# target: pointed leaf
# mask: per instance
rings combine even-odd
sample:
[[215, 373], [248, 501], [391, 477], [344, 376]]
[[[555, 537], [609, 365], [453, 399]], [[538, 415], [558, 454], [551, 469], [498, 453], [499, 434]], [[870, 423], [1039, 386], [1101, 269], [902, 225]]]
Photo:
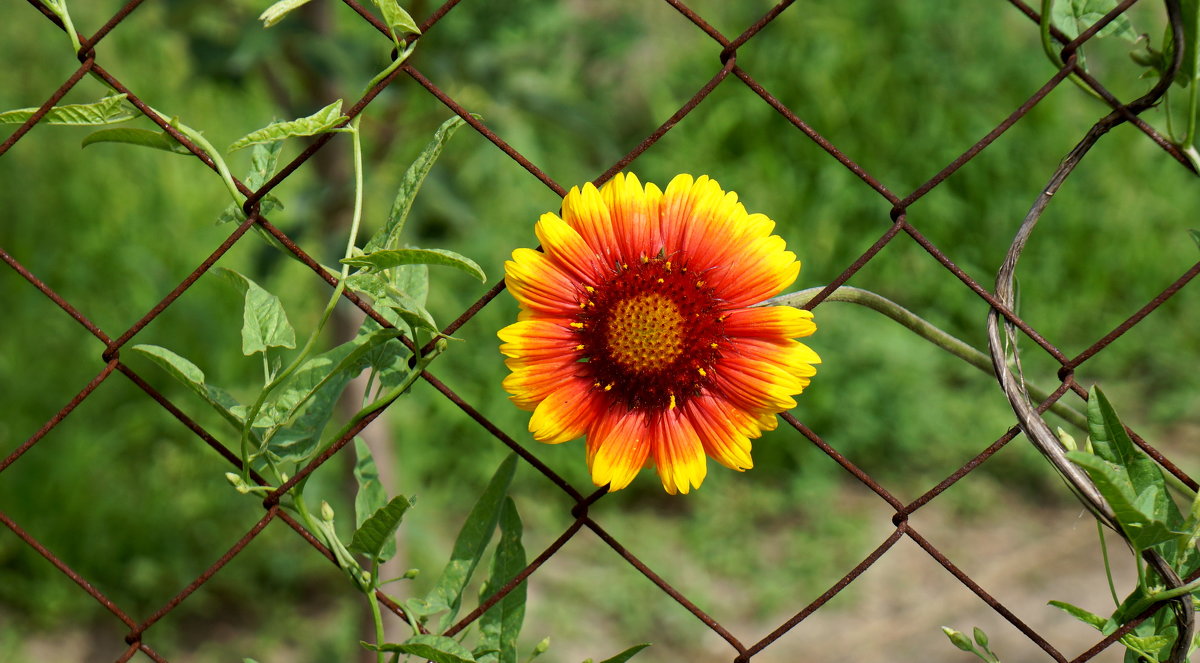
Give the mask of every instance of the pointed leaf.
[[290, 12], [308, 3], [311, 0], [279, 0], [261, 13], [258, 19], [264, 23], [264, 28], [270, 28], [284, 18]]
[[360, 527], [373, 514], [388, 503], [386, 492], [380, 481], [379, 473], [369, 446], [360, 437], [355, 437], [354, 441], [356, 456], [356, 462], [353, 472], [358, 488], [355, 499], [355, 526]]
[[462, 594], [487, 546], [496, 528], [504, 498], [515, 473], [517, 457], [511, 453], [500, 465], [483, 493], [474, 506], [458, 535], [450, 560], [438, 580], [436, 585], [424, 601], [430, 606], [447, 606], [450, 611], [442, 620], [447, 625], [455, 616], [461, 601]]
[[360, 336], [306, 361], [285, 383], [275, 390], [267, 404], [270, 409], [280, 413], [281, 420], [286, 421], [303, 407], [304, 413], [293, 424], [279, 431], [270, 439], [269, 448], [280, 459], [300, 461], [307, 458], [315, 448], [321, 433], [332, 416], [337, 402], [347, 383], [367, 366], [367, 356], [373, 349], [394, 339], [399, 333], [391, 328]]
[[432, 661], [436, 663], [477, 663], [471, 652], [454, 639], [444, 636], [428, 634], [420, 634], [411, 637], [403, 643], [387, 643], [381, 646], [377, 647], [368, 643], [362, 643], [367, 649], [402, 653], [415, 656], [422, 661]]
[[343, 259], [341, 262], [361, 268], [380, 271], [401, 265], [419, 264], [451, 266], [486, 282], [486, 276], [477, 263], [455, 252], [443, 249], [405, 248], [407, 249], [386, 249], [356, 257]]
[[84, 138], [81, 144], [82, 148], [94, 144], [109, 142], [131, 144], [180, 154], [191, 155], [191, 151], [180, 143], [173, 137], [164, 131], [158, 132], [144, 129], [130, 128], [115, 128], [95, 131]]
[[[1072, 39], [1101, 19], [1116, 6], [1117, 0], [1058, 0], [1054, 3], [1051, 15], [1055, 25]], [[1138, 37], [1131, 23], [1124, 13], [1116, 17], [1097, 33], [1097, 37], [1116, 35], [1130, 42], [1136, 41]]]
[[385, 562], [395, 554], [396, 547], [394, 535], [402, 520], [404, 514], [411, 506], [411, 501], [403, 496], [397, 496], [366, 519], [354, 533], [350, 550], [364, 554], [373, 561]]
[[371, 238], [366, 245], [364, 252], [369, 253], [382, 249], [394, 249], [400, 247], [399, 239], [413, 202], [428, 173], [438, 158], [449, 139], [464, 122], [461, 117], [453, 116], [442, 124], [435, 132], [431, 140], [405, 172], [390, 211], [384, 227]]
[[[40, 121], [53, 125], [86, 126], [104, 125], [126, 121], [139, 115], [123, 103], [127, 97], [124, 93], [103, 98], [91, 104], [74, 104], [52, 107]], [[35, 114], [38, 108], [32, 107], [0, 112], [0, 124], [22, 124]]]
[[408, 12], [401, 7], [397, 0], [374, 0], [374, 4], [380, 9], [385, 21], [392, 32], [394, 38], [398, 40], [409, 34], [421, 35], [421, 31]]
[[643, 643], [631, 647], [610, 658], [600, 662], [602, 663], [625, 663], [638, 653], [652, 644], [650, 643]]
[[[239, 430], [244, 426], [245, 414], [236, 412], [241, 405], [234, 398], [222, 389], [206, 383], [204, 374], [195, 364], [168, 349], [154, 345], [142, 344], [135, 345], [132, 349], [150, 358], [173, 377], [197, 394], [224, 418]], [[254, 440], [258, 437], [255, 433]]]
[[316, 135], [330, 131], [347, 121], [348, 117], [341, 114], [342, 100], [340, 99], [312, 115], [294, 120], [274, 123], [246, 135], [231, 144], [228, 150], [230, 152], [257, 144], [279, 141], [292, 137]]
[[244, 355], [249, 356], [259, 352], [264, 352], [270, 347], [295, 348], [295, 335], [279, 299], [242, 274], [228, 268], [215, 268], [215, 273], [224, 276], [227, 281], [242, 291], [244, 298], [244, 308], [242, 334], [242, 350]]
[[1066, 612], [1082, 622], [1100, 630], [1104, 627], [1106, 620], [1105, 618], [1079, 607], [1063, 601], [1052, 600], [1047, 603]]
[[1137, 498], [1128, 477], [1120, 467], [1095, 455], [1079, 451], [1066, 453], [1067, 458], [1083, 468], [1109, 503], [1126, 535], [1139, 552], [1171, 539], [1178, 534], [1164, 522], [1138, 509]]
[[[1184, 55], [1175, 80], [1186, 85], [1195, 83], [1200, 76], [1200, 48], [1197, 48], [1197, 40], [1200, 36], [1200, 2], [1196, 0], [1181, 0], [1180, 5], [1184, 42]], [[1171, 34], [1169, 29], [1167, 35]]]
[[1200, 230], [1194, 229], [1190, 229], [1189, 232], [1190, 235], [1199, 248], [1200, 246]]
[[1106, 395], [1096, 386], [1089, 391], [1088, 412], [1089, 431], [1097, 455], [1121, 467], [1128, 477], [1135, 494], [1143, 495], [1147, 488], [1154, 487], [1159, 491], [1152, 507], [1146, 513], [1175, 527], [1181, 526], [1182, 517], [1176, 506], [1167, 495], [1165, 479], [1159, 466], [1134, 444]]
[[[497, 650], [497, 663], [518, 663], [517, 638], [521, 630], [525, 613], [526, 585], [522, 583], [514, 588], [480, 617], [480, 647]], [[489, 595], [501, 589], [521, 572], [526, 566], [526, 553], [522, 543], [522, 522], [511, 497], [505, 497], [499, 521], [501, 535], [493, 556], [490, 574], [485, 591]]]

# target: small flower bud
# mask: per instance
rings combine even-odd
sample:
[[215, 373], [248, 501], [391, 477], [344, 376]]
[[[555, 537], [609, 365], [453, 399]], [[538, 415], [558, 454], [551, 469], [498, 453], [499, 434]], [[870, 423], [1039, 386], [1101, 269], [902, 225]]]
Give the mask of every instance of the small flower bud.
[[1054, 430], [1059, 441], [1065, 450], [1070, 451], [1074, 451], [1078, 449], [1078, 446], [1074, 438], [1060, 427]]
[[985, 649], [988, 647], [988, 635], [978, 627], [974, 627], [973, 632], [974, 639], [977, 644]]
[[404, 579], [412, 579], [416, 578], [419, 574], [420, 570], [416, 568], [412, 568], [407, 570], [401, 577]]
[[546, 637], [537, 644], [533, 650], [533, 656], [538, 656], [542, 654], [547, 651], [550, 645], [550, 638]]
[[335, 515], [333, 509], [326, 501], [322, 501], [320, 511], [321, 518], [326, 522], [333, 522]]
[[942, 630], [954, 645], [961, 650], [969, 652], [975, 648], [969, 639], [963, 633], [943, 625]]
[[225, 472], [225, 477], [230, 484], [241, 494], [247, 494], [250, 489], [245, 483], [241, 475], [233, 472]]

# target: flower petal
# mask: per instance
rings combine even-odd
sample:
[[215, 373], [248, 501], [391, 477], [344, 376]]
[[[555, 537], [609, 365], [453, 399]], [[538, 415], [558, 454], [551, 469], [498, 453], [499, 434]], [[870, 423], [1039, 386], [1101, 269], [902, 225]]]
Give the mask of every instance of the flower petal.
[[600, 189], [600, 193], [609, 211], [621, 258], [624, 263], [630, 263], [657, 255], [662, 246], [658, 225], [657, 208], [652, 215], [648, 202], [647, 190], [643, 187], [635, 175], [618, 173]]
[[760, 429], [751, 417], [720, 399], [705, 394], [687, 401], [685, 412], [700, 440], [706, 454], [730, 469], [741, 471], [753, 467], [750, 438], [760, 436]]
[[725, 334], [730, 337], [764, 338], [785, 339], [811, 335], [816, 329], [811, 311], [785, 306], [766, 306], [739, 309], [728, 312], [724, 325]]
[[581, 436], [604, 409], [604, 399], [593, 392], [591, 383], [587, 380], [575, 378], [564, 381], [558, 389], [548, 395], [537, 405], [529, 422], [529, 430], [538, 441], [555, 444], [567, 441]]
[[643, 467], [651, 450], [650, 434], [643, 412], [610, 410], [599, 416], [588, 434], [588, 462], [593, 482], [597, 486], [608, 485], [611, 492], [627, 486]]
[[509, 290], [523, 307], [556, 317], [566, 317], [575, 312], [578, 306], [578, 291], [581, 287], [562, 272], [560, 268], [544, 254], [530, 249], [521, 248], [513, 252], [513, 259], [505, 263], [506, 281]]
[[603, 264], [610, 266], [620, 263], [621, 257], [609, 210], [598, 190], [590, 182], [581, 187], [573, 187], [564, 199], [562, 206], [563, 220], [578, 232]]
[[577, 230], [554, 214], [548, 213], [543, 215], [535, 227], [535, 232], [546, 254], [558, 263], [577, 280], [584, 284], [596, 285], [611, 270], [604, 265]]
[[656, 465], [656, 469], [665, 490], [671, 494], [681, 493], [686, 494], [693, 487], [698, 488], [705, 477], [707, 468], [704, 449], [700, 439], [688, 418], [677, 409], [673, 409], [653, 418], [651, 428], [652, 454]]

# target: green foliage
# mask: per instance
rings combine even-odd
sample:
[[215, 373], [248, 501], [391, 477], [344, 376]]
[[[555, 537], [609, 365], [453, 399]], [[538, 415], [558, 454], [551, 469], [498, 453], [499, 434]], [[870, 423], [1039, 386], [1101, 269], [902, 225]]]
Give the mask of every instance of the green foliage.
[[476, 661], [472, 653], [454, 639], [445, 636], [426, 634], [418, 634], [399, 644], [390, 643], [377, 647], [364, 642], [363, 646], [367, 648], [380, 651], [395, 652], [417, 656], [422, 660], [432, 661], [436, 663], [475, 663]]
[[[77, 126], [100, 125], [122, 122], [136, 117], [138, 113], [128, 104], [124, 103], [126, 94], [115, 94], [90, 104], [75, 104], [52, 107], [40, 121], [55, 125]], [[38, 109], [36, 107], [0, 112], [0, 124], [21, 124], [33, 116]]]
[[258, 18], [263, 22], [263, 27], [269, 28], [276, 24], [284, 18], [291, 12], [306, 4], [312, 0], [279, 0], [270, 6], [260, 14]]
[[420, 35], [421, 31], [413, 19], [406, 10], [402, 8], [397, 0], [373, 0], [374, 4], [379, 8], [392, 34], [393, 40], [399, 41], [403, 37], [411, 34]]
[[[254, 144], [251, 154], [251, 168], [243, 183], [252, 190], [256, 190], [263, 186], [274, 174], [277, 166], [278, 158], [283, 146], [283, 141]], [[240, 205], [232, 202], [222, 213], [218, 219], [218, 224], [245, 220], [245, 215]], [[268, 194], [260, 200], [260, 213], [264, 215], [268, 214], [276, 209], [283, 209], [283, 204], [275, 195]]]
[[240, 290], [244, 297], [244, 307], [242, 333], [242, 353], [247, 356], [260, 352], [266, 353], [267, 349], [272, 347], [295, 348], [295, 334], [279, 299], [245, 276], [233, 270], [225, 268], [214, 268], [213, 273], [223, 276], [232, 285]]
[[402, 496], [397, 496], [376, 511], [360, 525], [354, 534], [349, 550], [361, 553], [374, 563], [384, 563], [395, 554], [395, 533], [401, 523], [404, 513], [412, 506], [412, 501]]
[[181, 144], [172, 136], [164, 131], [154, 131], [136, 128], [113, 128], [95, 131], [84, 138], [80, 146], [84, 147], [101, 143], [118, 143], [139, 146], [186, 155], [192, 155], [191, 151]]
[[[1152, 551], [1160, 555], [1180, 577], [1188, 577], [1200, 564], [1194, 542], [1200, 535], [1200, 518], [1196, 517], [1197, 499], [1194, 495], [1186, 521], [1170, 495], [1166, 478], [1158, 465], [1136, 447], [1107, 397], [1099, 388], [1093, 387], [1089, 394], [1088, 415], [1090, 432], [1089, 451], [1068, 451], [1067, 457], [1086, 471], [1112, 509], [1118, 524], [1139, 560], [1143, 552]], [[1195, 589], [1190, 584], [1180, 589], [1164, 589], [1162, 580], [1153, 569], [1139, 565], [1138, 584], [1107, 619], [1061, 600], [1050, 603], [1105, 634], [1110, 634], [1154, 605], [1180, 595], [1187, 596]], [[1120, 640], [1128, 651], [1126, 660], [1159, 662], [1170, 652], [1177, 637], [1177, 628], [1170, 609], [1165, 607]]]
[[295, 120], [273, 123], [263, 128], [252, 132], [233, 142], [227, 150], [231, 152], [255, 145], [275, 142], [294, 137], [312, 136], [332, 131], [347, 121], [348, 117], [341, 113], [343, 100], [339, 99], [315, 113]]
[[417, 616], [423, 618], [444, 612], [441, 629], [445, 629], [457, 614], [464, 591], [496, 529], [509, 486], [515, 473], [517, 458], [515, 454], [508, 456], [497, 469], [487, 487], [475, 504], [459, 532], [450, 558], [434, 588], [425, 598], [409, 600], [406, 607]]
[[426, 249], [410, 248], [400, 249], [382, 250], [352, 258], [342, 259], [343, 263], [366, 269], [381, 271], [400, 266], [417, 264], [450, 266], [478, 278], [481, 282], [486, 282], [486, 276], [477, 263], [455, 252], [443, 249]]
[[644, 649], [650, 646], [650, 643], [642, 643], [628, 648], [610, 658], [606, 659], [599, 663], [624, 663], [629, 660], [638, 653]]
[[[526, 585], [521, 583], [480, 617], [480, 648], [498, 653], [479, 657], [484, 661], [494, 661], [498, 663], [518, 663], [517, 638], [520, 633], [525, 615]], [[499, 590], [519, 574], [527, 564], [525, 549], [522, 542], [523, 534], [522, 521], [510, 496], [504, 500], [498, 522], [500, 535], [492, 561], [490, 575], [482, 594], [489, 595]]]
[[[1116, 7], [1116, 0], [1057, 0], [1053, 5], [1051, 14], [1053, 22], [1064, 34], [1073, 39]], [[1099, 31], [1096, 36], [1101, 37], [1116, 35], [1128, 41], [1135, 41], [1138, 37], [1128, 16], [1121, 14]]]

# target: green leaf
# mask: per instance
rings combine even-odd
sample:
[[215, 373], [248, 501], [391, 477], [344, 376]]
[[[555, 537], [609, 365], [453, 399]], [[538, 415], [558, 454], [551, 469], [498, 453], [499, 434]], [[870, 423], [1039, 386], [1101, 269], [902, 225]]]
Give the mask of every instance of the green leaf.
[[380, 481], [379, 473], [369, 446], [360, 437], [355, 437], [354, 441], [356, 456], [356, 462], [353, 472], [358, 488], [355, 499], [355, 527], [360, 527], [373, 514], [387, 504], [388, 500], [385, 489]]
[[[1200, 51], [1197, 47], [1197, 39], [1200, 35], [1200, 2], [1196, 0], [1181, 0], [1180, 4], [1184, 42], [1184, 55], [1176, 79], [1186, 85], [1194, 83], [1200, 75]], [[1169, 30], [1168, 35], [1172, 34]]]
[[95, 131], [84, 138], [81, 145], [83, 147], [99, 143], [120, 143], [136, 145], [181, 154], [189, 155], [193, 153], [165, 131], [158, 132], [144, 129], [130, 128], [114, 128]]
[[232, 152], [252, 145], [279, 141], [292, 137], [315, 135], [332, 131], [349, 118], [341, 114], [342, 100], [340, 99], [312, 115], [294, 120], [274, 123], [246, 135], [231, 144], [228, 151]]
[[[125, 103], [126, 94], [119, 94], [104, 98], [91, 104], [75, 104], [52, 107], [39, 121], [54, 125], [87, 126], [104, 125], [126, 121], [139, 115]], [[22, 124], [35, 114], [38, 108], [32, 107], [0, 112], [0, 124]]]
[[381, 646], [377, 646], [364, 642], [360, 643], [367, 649], [379, 651], [396, 652], [416, 656], [422, 661], [432, 661], [436, 663], [477, 663], [471, 652], [454, 639], [444, 636], [428, 634], [419, 634], [411, 637], [403, 643], [387, 643]]
[[[504, 499], [515, 472], [517, 460], [516, 454], [510, 454], [499, 466], [485, 490], [472, 509], [457, 537], [450, 560], [438, 580], [434, 588], [424, 600], [427, 609], [434, 610], [445, 606], [449, 611], [442, 621], [447, 626], [457, 613], [464, 590], [496, 529]], [[421, 614], [434, 614], [423, 610]]]
[[1153, 654], [1167, 645], [1173, 643], [1174, 638], [1163, 635], [1155, 635], [1142, 637], [1131, 634], [1128, 634], [1120, 639], [1121, 643], [1144, 652]]
[[438, 330], [435, 322], [424, 306], [428, 291], [428, 270], [426, 265], [402, 265], [388, 270], [390, 274], [402, 273], [398, 283], [393, 283], [387, 278], [386, 273], [370, 272], [357, 272], [349, 277], [346, 282], [348, 287], [371, 297], [384, 317], [394, 325], [406, 325], [410, 328], [411, 336], [415, 338], [417, 329], [424, 329], [435, 334]]
[[397, 0], [373, 0], [375, 5], [380, 9], [388, 26], [392, 32], [393, 38], [397, 40], [406, 35], [411, 34], [421, 35], [421, 31], [408, 12], [401, 7]]
[[1190, 235], [1200, 249], [1200, 230], [1194, 229], [1190, 229], [1189, 232]]
[[433, 137], [405, 172], [385, 224], [366, 244], [364, 252], [369, 253], [382, 249], [394, 249], [400, 247], [399, 239], [414, 200], [431, 168], [442, 152], [445, 145], [452, 136], [465, 122], [461, 117], [454, 116], [444, 122], [435, 132]]
[[1180, 527], [1183, 519], [1177, 507], [1168, 497], [1165, 479], [1158, 465], [1134, 445], [1123, 424], [1105, 394], [1097, 386], [1090, 389], [1087, 416], [1093, 446], [1100, 457], [1119, 466], [1127, 474], [1135, 495], [1142, 496], [1149, 487], [1157, 488], [1156, 498], [1145, 513], [1156, 519], [1164, 521], [1173, 527]]
[[642, 644], [635, 645], [621, 652], [616, 655], [601, 662], [602, 663], [624, 663], [629, 660], [638, 653], [652, 644], [650, 643], [640, 643]]
[[[526, 585], [522, 582], [480, 617], [480, 647], [498, 650], [498, 656], [494, 659], [499, 663], [518, 663], [517, 638], [521, 630], [525, 613]], [[499, 519], [500, 537], [492, 559], [490, 575], [485, 588], [485, 594], [490, 595], [503, 587], [519, 574], [527, 566], [526, 553], [522, 543], [522, 523], [512, 498], [506, 495]]]
[[[1051, 13], [1053, 23], [1065, 34], [1073, 39], [1116, 7], [1117, 0], [1056, 0]], [[1100, 37], [1115, 35], [1130, 42], [1136, 42], [1138, 35], [1126, 15], [1121, 14], [1099, 31], [1095, 36]]]
[[293, 424], [279, 431], [270, 439], [269, 448], [281, 460], [303, 461], [311, 454], [319, 440], [319, 436], [332, 416], [338, 399], [349, 381], [368, 366], [367, 356], [373, 349], [394, 339], [398, 334], [397, 330], [387, 329], [363, 335], [307, 360], [284, 384], [277, 388], [265, 408], [278, 413], [281, 420], [288, 420], [303, 407], [305, 412]]
[[373, 561], [385, 562], [396, 553], [396, 545], [394, 535], [402, 520], [404, 513], [411, 507], [412, 502], [403, 496], [398, 496], [370, 515], [354, 533], [350, 547], [351, 551], [362, 553]]
[[308, 3], [311, 0], [279, 0], [263, 11], [258, 18], [264, 24], [264, 28], [268, 28], [273, 26], [285, 17], [290, 12]]
[[[257, 190], [270, 180], [276, 169], [279, 155], [284, 143], [277, 141], [268, 143], [261, 143], [253, 146], [251, 157], [251, 168], [243, 183], [252, 190]], [[217, 225], [235, 221], [240, 223], [246, 218], [241, 205], [231, 203], [222, 213], [217, 221]], [[276, 209], [280, 209], [284, 207], [281, 201], [275, 196], [268, 194], [259, 200], [260, 214], [265, 215]]]
[[1047, 603], [1066, 612], [1080, 621], [1093, 627], [1098, 630], [1102, 630], [1107, 620], [1105, 618], [1079, 607], [1063, 601], [1052, 600]]
[[1121, 467], [1092, 454], [1080, 451], [1066, 453], [1067, 458], [1084, 469], [1113, 509], [1115, 515], [1126, 535], [1139, 552], [1169, 540], [1178, 534], [1163, 521], [1155, 518], [1152, 514], [1141, 511], [1138, 507], [1139, 502], [1128, 476]]
[[[235, 427], [240, 430], [244, 424], [244, 414], [239, 415], [236, 410], [241, 406], [234, 398], [222, 389], [206, 383], [204, 374], [195, 364], [168, 349], [154, 345], [142, 344], [131, 347], [132, 349], [150, 358], [173, 377], [191, 389]], [[256, 441], [258, 436], [254, 434]]]
[[215, 268], [215, 272], [225, 277], [227, 281], [242, 291], [244, 298], [244, 308], [242, 334], [242, 350], [244, 355], [250, 356], [258, 352], [265, 352], [270, 347], [295, 348], [295, 334], [279, 299], [242, 274], [228, 268]]
[[405, 248], [407, 249], [386, 249], [351, 258], [342, 259], [341, 262], [364, 269], [380, 271], [401, 265], [421, 264], [450, 266], [472, 275], [484, 282], [487, 278], [477, 263], [455, 252], [443, 249]]

